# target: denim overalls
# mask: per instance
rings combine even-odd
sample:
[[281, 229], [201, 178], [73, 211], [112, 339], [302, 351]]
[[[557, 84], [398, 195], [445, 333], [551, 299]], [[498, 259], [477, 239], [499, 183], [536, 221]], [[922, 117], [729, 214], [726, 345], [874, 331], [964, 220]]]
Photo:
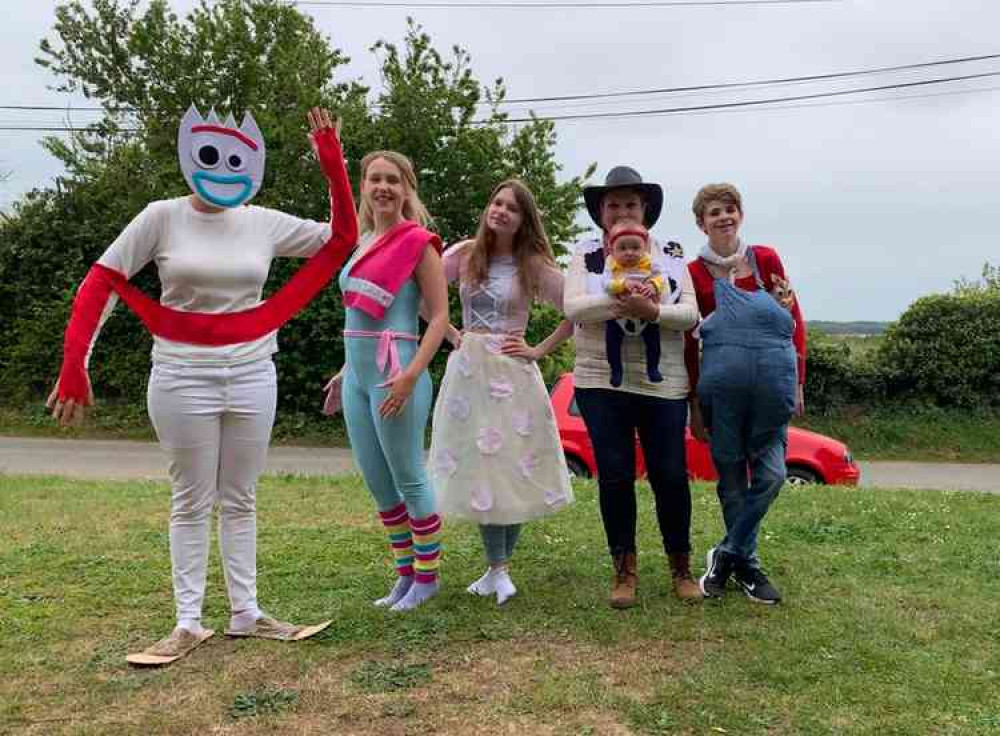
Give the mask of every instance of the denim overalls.
[[700, 378], [697, 389], [706, 424], [711, 429], [711, 454], [720, 478], [717, 487], [727, 533], [718, 548], [756, 567], [757, 535], [761, 521], [783, 484], [786, 476], [787, 427], [795, 408], [797, 380], [796, 354], [792, 341], [795, 320], [766, 290], [758, 270], [755, 251], [751, 247], [747, 257], [758, 288], [752, 292], [743, 291], [725, 278], [714, 279], [715, 310], [700, 327], [703, 353]]

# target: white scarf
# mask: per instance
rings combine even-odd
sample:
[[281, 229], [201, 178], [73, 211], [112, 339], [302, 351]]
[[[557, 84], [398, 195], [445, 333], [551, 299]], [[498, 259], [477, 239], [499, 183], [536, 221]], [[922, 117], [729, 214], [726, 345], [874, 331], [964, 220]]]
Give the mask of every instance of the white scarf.
[[712, 249], [710, 243], [706, 243], [701, 249], [699, 253], [699, 257], [712, 264], [726, 269], [731, 272], [746, 256], [747, 252], [747, 246], [741, 238], [738, 242], [737, 249], [732, 255], [724, 257], [720, 255]]

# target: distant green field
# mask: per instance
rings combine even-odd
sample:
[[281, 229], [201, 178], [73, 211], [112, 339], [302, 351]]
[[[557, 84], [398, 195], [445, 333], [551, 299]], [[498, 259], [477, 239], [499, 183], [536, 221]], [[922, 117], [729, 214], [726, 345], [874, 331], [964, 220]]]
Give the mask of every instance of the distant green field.
[[870, 353], [880, 346], [885, 340], [884, 334], [841, 334], [829, 334], [826, 339], [841, 344], [846, 344], [850, 349], [852, 358], [857, 358], [862, 357]]
[[863, 321], [843, 322], [815, 320], [808, 320], [809, 328], [821, 331], [829, 335], [879, 335], [884, 333], [891, 323], [887, 322]]

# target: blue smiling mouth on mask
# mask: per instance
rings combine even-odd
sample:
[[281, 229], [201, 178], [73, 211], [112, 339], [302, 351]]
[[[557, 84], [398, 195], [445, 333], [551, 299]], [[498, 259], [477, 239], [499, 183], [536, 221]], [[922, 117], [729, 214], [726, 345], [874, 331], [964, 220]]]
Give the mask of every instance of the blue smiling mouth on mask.
[[[203, 200], [220, 207], [229, 208], [237, 206], [246, 200], [252, 191], [253, 185], [251, 178], [244, 175], [217, 175], [198, 170], [192, 176], [192, 180], [197, 193]], [[239, 194], [229, 197], [220, 197], [209, 192], [204, 185], [206, 181], [215, 184], [241, 184], [244, 188]]]

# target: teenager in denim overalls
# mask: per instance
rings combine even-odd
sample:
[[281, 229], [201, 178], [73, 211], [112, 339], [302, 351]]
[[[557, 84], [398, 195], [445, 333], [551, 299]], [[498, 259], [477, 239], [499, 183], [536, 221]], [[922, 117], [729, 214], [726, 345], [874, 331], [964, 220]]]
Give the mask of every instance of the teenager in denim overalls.
[[738, 192], [730, 185], [712, 185], [703, 189], [695, 200], [695, 216], [710, 240], [690, 269], [704, 319], [697, 331], [702, 347], [700, 378], [696, 380], [698, 412], [693, 412], [692, 428], [696, 435], [710, 434], [711, 452], [719, 477], [717, 488], [726, 530], [722, 539], [708, 554], [708, 569], [699, 582], [705, 596], [721, 597], [730, 576], [753, 601], [770, 604], [779, 602], [781, 595], [761, 570], [757, 555], [757, 541], [760, 524], [785, 481], [788, 422], [801, 404], [799, 354], [804, 354], [804, 325], [776, 253], [765, 246], [747, 246], [737, 237], [743, 213]]

